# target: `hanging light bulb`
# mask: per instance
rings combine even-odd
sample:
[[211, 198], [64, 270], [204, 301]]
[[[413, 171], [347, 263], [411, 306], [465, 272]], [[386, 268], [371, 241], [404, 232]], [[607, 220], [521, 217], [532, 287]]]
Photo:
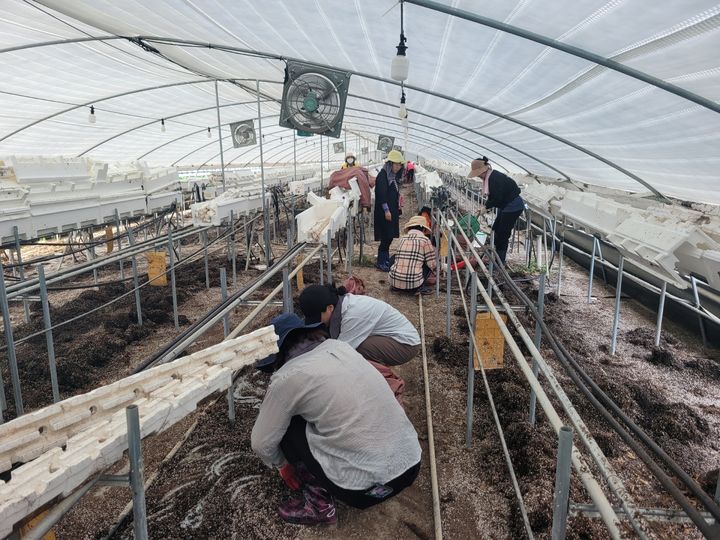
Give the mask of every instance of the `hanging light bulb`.
[[404, 90], [404, 86], [402, 92], [401, 96], [400, 105], [398, 112], [398, 117], [402, 120], [406, 120], [408, 116], [408, 114], [406, 106], [406, 96]]
[[391, 78], [397, 81], [402, 82], [408, 78], [409, 70], [409, 60], [406, 55], [407, 46], [405, 44], [407, 40], [404, 34], [404, 21], [403, 0], [400, 1], [401, 19], [401, 25], [400, 40], [397, 48], [397, 55], [393, 58], [391, 66]]
[[209, 140], [212, 136], [211, 132], [211, 128], [209, 126], [207, 129], [207, 137]]
[[166, 132], [166, 129], [164, 117], [162, 120], [161, 118], [161, 132]]
[[94, 106], [92, 105], [91, 104], [90, 111], [88, 118], [89, 123], [94, 124], [96, 123], [96, 119]]

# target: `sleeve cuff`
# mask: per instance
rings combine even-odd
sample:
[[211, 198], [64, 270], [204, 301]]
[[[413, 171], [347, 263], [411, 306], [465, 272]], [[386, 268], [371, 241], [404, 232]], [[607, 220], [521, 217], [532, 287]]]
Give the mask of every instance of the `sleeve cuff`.
[[382, 206], [384, 212], [390, 212], [389, 207], [387, 203], [383, 203]]

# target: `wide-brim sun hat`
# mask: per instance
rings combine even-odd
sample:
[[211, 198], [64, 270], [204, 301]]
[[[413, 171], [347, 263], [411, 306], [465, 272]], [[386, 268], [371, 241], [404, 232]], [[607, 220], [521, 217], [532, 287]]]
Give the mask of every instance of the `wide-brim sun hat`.
[[480, 159], [476, 159], [471, 161], [471, 170], [467, 177], [472, 178], [479, 176], [485, 172], [489, 168], [489, 164], [487, 164], [484, 160]]
[[[300, 329], [310, 329], [320, 326], [321, 322], [305, 324], [299, 316], [293, 313], [286, 313], [275, 317], [271, 320], [271, 324], [274, 326], [275, 332], [278, 336], [278, 348], [281, 348], [287, 337], [293, 332]], [[266, 369], [273, 365], [277, 359], [277, 354], [275, 353], [255, 362], [256, 369]]]
[[396, 150], [391, 150], [388, 154], [387, 158], [386, 160], [391, 162], [394, 163], [399, 163], [404, 165], [406, 162], [403, 155], [400, 151]]
[[423, 216], [414, 216], [404, 225], [404, 231], [406, 232], [412, 227], [421, 227], [430, 232], [432, 230], [428, 227], [426, 218]]

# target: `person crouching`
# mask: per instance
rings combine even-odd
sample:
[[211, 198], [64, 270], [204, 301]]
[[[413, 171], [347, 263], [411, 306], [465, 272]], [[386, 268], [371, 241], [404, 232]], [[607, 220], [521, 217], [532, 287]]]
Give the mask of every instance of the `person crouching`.
[[279, 352], [259, 362], [260, 366], [271, 366], [274, 372], [251, 434], [252, 448], [266, 465], [277, 468], [287, 486], [298, 493], [278, 508], [279, 515], [285, 522], [300, 524], [332, 524], [337, 521], [335, 499], [362, 510], [391, 498], [413, 483], [419, 473], [421, 453], [416, 431], [381, 375], [347, 343], [331, 339], [321, 322], [305, 325], [296, 314], [283, 314], [271, 320], [278, 338]]
[[394, 256], [394, 260], [389, 273], [389, 282], [392, 289], [409, 292], [426, 293], [429, 289], [429, 285], [434, 284], [436, 265], [436, 254], [430, 239], [426, 235], [432, 233], [424, 216], [413, 216], [405, 226], [405, 235], [401, 237]]

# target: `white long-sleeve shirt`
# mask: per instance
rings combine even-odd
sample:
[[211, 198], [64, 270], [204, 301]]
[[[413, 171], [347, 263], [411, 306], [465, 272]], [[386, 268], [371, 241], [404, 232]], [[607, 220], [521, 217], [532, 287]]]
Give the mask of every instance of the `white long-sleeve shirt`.
[[341, 325], [338, 340], [349, 343], [354, 350], [370, 336], [384, 336], [392, 338], [400, 343], [410, 345], [420, 345], [420, 338], [416, 329], [405, 316], [392, 306], [380, 300], [364, 295], [354, 295], [350, 294], [343, 297], [341, 312]]
[[376, 484], [384, 484], [400, 475], [420, 461], [421, 450], [414, 427], [397, 401], [382, 375], [346, 343], [329, 339], [310, 351], [290, 360], [274, 373], [252, 432], [252, 448], [268, 466], [278, 467], [287, 463], [279, 445], [294, 415], [301, 415], [307, 422], [306, 432], [309, 448], [329, 479], [338, 486], [353, 490], [367, 489]]

